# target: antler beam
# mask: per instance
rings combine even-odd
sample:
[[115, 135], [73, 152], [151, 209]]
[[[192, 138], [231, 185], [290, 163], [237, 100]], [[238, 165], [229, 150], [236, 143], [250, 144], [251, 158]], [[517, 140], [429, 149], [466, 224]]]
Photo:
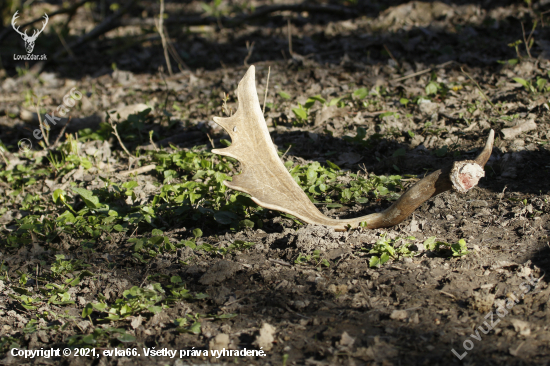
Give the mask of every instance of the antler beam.
[[281, 161], [269, 134], [259, 102], [255, 84], [255, 67], [251, 66], [239, 84], [237, 89], [238, 109], [234, 115], [228, 118], [214, 117], [214, 121], [224, 128], [232, 139], [232, 145], [228, 148], [212, 150], [214, 153], [235, 158], [241, 163], [242, 173], [233, 177], [232, 182], [224, 181], [226, 186], [249, 194], [254, 202], [263, 207], [291, 214], [310, 224], [329, 226], [339, 231], [344, 231], [350, 227], [356, 227], [364, 221], [370, 229], [388, 227], [399, 224], [424, 202], [434, 196], [453, 188], [462, 193], [476, 186], [480, 178], [484, 176], [483, 168], [491, 155], [494, 138], [494, 130], [490, 132], [487, 142], [483, 150], [475, 160], [455, 162], [449, 168], [437, 170], [419, 181], [407, 191], [390, 207], [385, 211], [351, 219], [340, 220], [327, 217], [318, 210], [294, 180]]

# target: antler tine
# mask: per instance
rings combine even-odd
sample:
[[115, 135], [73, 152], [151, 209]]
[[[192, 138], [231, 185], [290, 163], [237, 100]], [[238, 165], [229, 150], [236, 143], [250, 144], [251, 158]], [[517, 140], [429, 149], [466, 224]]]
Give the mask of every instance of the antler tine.
[[43, 22], [43, 26], [39, 33], [41, 33], [45, 28], [48, 22], [49, 18], [47, 14], [45, 13], [44, 17], [45, 21]]
[[25, 33], [20, 32], [19, 30], [20, 26], [16, 28], [16, 20], [18, 17], [18, 9], [13, 16], [12, 18], [12, 22], [11, 23], [13, 28], [18, 34], [27, 36], [26, 31], [25, 29]]
[[310, 224], [329, 226], [338, 231], [343, 231], [351, 227], [356, 227], [365, 222], [370, 229], [394, 226], [400, 223], [425, 201], [436, 195], [453, 188], [462, 193], [476, 186], [480, 178], [485, 175], [483, 168], [491, 155], [494, 139], [494, 133], [492, 129], [484, 148], [475, 160], [470, 160], [455, 162], [449, 167], [435, 171], [419, 181], [402, 195], [394, 204], [384, 211], [357, 218], [340, 220], [327, 217], [316, 208], [294, 180], [279, 158], [268, 131], [259, 103], [255, 85], [254, 66], [250, 66], [237, 88], [238, 110], [232, 117], [226, 118], [214, 117], [214, 121], [222, 126], [229, 133], [233, 144], [228, 148], [212, 151], [217, 154], [229, 156], [237, 159], [241, 164], [242, 174], [233, 176], [232, 182], [223, 181], [230, 188], [250, 194], [252, 200], [262, 207], [288, 213]]
[[43, 22], [43, 26], [41, 30], [39, 31], [35, 29], [33, 32], [33, 36], [32, 34], [31, 38], [35, 38], [40, 34], [42, 33], [46, 26], [48, 22], [49, 17], [48, 17], [46, 13], [44, 16], [45, 21]]

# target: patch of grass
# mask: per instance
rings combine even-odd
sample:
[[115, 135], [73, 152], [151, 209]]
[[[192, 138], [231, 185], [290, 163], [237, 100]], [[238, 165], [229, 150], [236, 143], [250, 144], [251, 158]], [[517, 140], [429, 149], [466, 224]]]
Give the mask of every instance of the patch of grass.
[[[530, 94], [536, 95], [550, 91], [550, 85], [547, 78], [540, 77], [534, 78], [530, 80], [522, 79], [524, 78], [515, 77], [513, 80], [524, 87]], [[550, 71], [548, 71], [548, 78], [550, 78]]]
[[[293, 162], [287, 161], [285, 165], [294, 179], [302, 188], [314, 203], [326, 203], [331, 204], [339, 202], [344, 203], [367, 203], [370, 199], [376, 199], [383, 197], [393, 201], [400, 196], [397, 192], [403, 189], [401, 182], [401, 176], [396, 175], [388, 176], [377, 176], [369, 173], [368, 178], [364, 175], [353, 173], [345, 173], [338, 168], [334, 163], [327, 162], [328, 167], [321, 166], [318, 162], [293, 166]], [[341, 179], [344, 175], [349, 178], [349, 183], [343, 183]], [[318, 197], [323, 197], [323, 201], [317, 201]], [[342, 207], [333, 205], [332, 207]]]
[[309, 111], [317, 101], [318, 102], [324, 105], [329, 106], [338, 105], [336, 106], [342, 107], [345, 105], [341, 104], [343, 98], [333, 98], [328, 102], [320, 95], [316, 95], [312, 97], [309, 97], [306, 101], [304, 105], [298, 103], [298, 107], [292, 109], [292, 111], [296, 117], [296, 121], [293, 125], [303, 125], [307, 123], [309, 119]]
[[107, 346], [116, 346], [122, 343], [126, 343], [135, 342], [136, 339], [133, 335], [126, 333], [126, 329], [110, 327], [102, 328], [96, 327], [91, 334], [79, 334], [68, 337], [68, 345], [71, 347], [84, 347]]
[[51, 272], [54, 277], [60, 277], [65, 275], [69, 273], [71, 274], [76, 271], [89, 267], [91, 266], [82, 262], [84, 261], [79, 259], [65, 260], [66, 258], [64, 254], [55, 255], [56, 260], [51, 266]]
[[448, 257], [452, 256], [455, 257], [461, 257], [470, 253], [467, 248], [466, 243], [464, 239], [460, 239], [456, 244], [450, 244], [445, 242], [437, 241], [435, 236], [432, 236], [424, 241], [424, 245], [427, 250], [430, 250], [441, 256]]
[[[0, 228], [0, 250], [8, 254], [37, 241], [47, 251], [40, 255], [40, 275], [24, 271], [11, 276], [9, 263], [0, 264], [0, 275], [17, 307], [37, 318], [44, 319], [48, 324], [57, 319], [66, 318], [62, 325], [42, 326], [33, 319], [21, 333], [27, 334], [40, 330], [59, 331], [78, 326], [78, 319], [54, 310], [39, 315], [40, 307], [53, 305], [62, 309], [72, 305], [82, 311], [82, 317], [90, 321], [91, 327], [68, 338], [69, 345], [77, 347], [103, 346], [110, 347], [136, 340], [124, 330], [121, 322], [137, 315], [149, 317], [182, 301], [191, 302], [203, 300], [207, 295], [188, 291], [180, 276], [152, 275], [147, 279], [158, 278], [145, 288], [134, 286], [125, 290], [120, 298], [109, 300], [99, 293], [84, 306], [79, 305], [74, 295], [76, 287], [88, 277], [97, 276], [89, 270], [97, 243], [118, 242], [129, 251], [129, 260], [140, 266], [165, 253], [173, 253], [180, 248], [190, 247], [199, 255], [226, 256], [251, 249], [256, 243], [237, 239], [223, 247], [200, 242], [203, 233], [201, 228], [220, 227], [233, 231], [262, 227], [267, 211], [255, 204], [247, 194], [228, 190], [222, 181], [230, 181], [239, 168], [236, 160], [212, 154], [203, 146], [173, 152], [152, 150], [140, 157], [136, 167], [155, 163], [156, 169], [146, 174], [152, 175], [154, 193], [144, 195], [143, 184], [136, 178], [119, 178], [100, 175], [91, 183], [71, 177], [79, 171], [95, 175], [103, 169], [105, 161], [81, 151], [81, 141], [108, 139], [112, 129], [106, 125], [95, 131], [80, 131], [79, 138], [73, 136], [43, 157], [34, 159], [31, 154], [20, 153], [21, 163], [12, 169], [0, 171], [0, 185], [7, 187], [5, 195], [0, 196], [0, 215], [9, 211], [24, 212], [8, 229]], [[326, 164], [314, 163], [296, 165], [289, 161], [285, 165], [292, 176], [313, 202], [332, 208], [384, 198], [391, 200], [396, 199], [403, 188], [400, 176], [382, 176], [358, 174], [344, 170], [328, 160]], [[118, 124], [121, 135], [134, 140], [147, 139], [145, 115]], [[177, 331], [195, 334], [200, 331], [200, 315], [185, 315], [175, 325]], [[330, 267], [330, 263], [316, 251], [312, 254], [299, 256], [296, 263], [314, 266], [319, 270]], [[185, 240], [176, 241], [164, 232], [169, 228], [183, 225], [194, 229]], [[328, 103], [318, 95], [309, 99], [304, 107], [310, 108], [316, 103], [344, 106], [343, 98], [334, 98]], [[85, 255], [77, 258], [58, 252], [60, 243], [65, 243], [68, 237], [72, 248]], [[51, 195], [44, 195], [37, 183], [52, 180], [58, 185]], [[0, 346], [0, 351], [18, 342], [17, 338], [3, 337]], [[210, 319], [223, 319], [232, 315], [205, 315]], [[113, 327], [101, 328], [96, 323], [114, 322]], [[356, 93], [354, 98], [363, 98], [362, 93]]]
[[312, 254], [311, 255], [307, 255], [300, 253], [294, 262], [295, 264], [302, 265], [310, 264], [314, 266], [317, 270], [321, 270], [323, 267], [327, 268], [331, 265], [330, 264], [327, 259], [321, 258], [319, 250], [314, 250]]
[[[199, 148], [171, 153], [163, 151], [151, 153], [149, 159], [158, 166], [153, 173], [164, 183], [157, 194], [139, 203], [135, 191], [140, 184], [133, 180], [117, 183], [105, 178], [99, 177], [105, 185], [89, 190], [74, 182], [70, 183], [67, 190], [57, 189], [53, 193], [50, 201], [38, 194], [21, 194], [26, 188], [35, 184], [38, 179], [47, 179], [52, 175], [65, 175], [81, 166], [87, 171], [93, 163], [85, 158], [81, 158], [72, 146], [76, 141], [70, 140], [60, 149], [65, 151], [63, 160], [45, 167], [42, 160], [30, 165], [19, 165], [13, 170], [0, 172], [0, 178], [15, 189], [11, 206], [18, 206], [22, 209], [29, 210], [30, 214], [18, 220], [18, 228], [6, 238], [7, 246], [16, 247], [30, 243], [32, 235], [38, 235], [48, 242], [56, 241], [61, 233], [75, 238], [96, 240], [100, 237], [110, 238], [117, 233], [123, 233], [138, 228], [140, 233], [152, 233], [149, 239], [133, 238], [135, 257], [139, 259], [145, 249], [151, 257], [156, 252], [176, 250], [178, 246], [163, 236], [160, 228], [186, 222], [195, 227], [199, 223], [225, 225], [232, 230], [247, 228], [262, 227], [265, 210], [254, 203], [247, 194], [228, 190], [222, 181], [231, 181], [230, 174], [236, 171], [235, 160], [216, 156]], [[326, 167], [317, 162], [294, 166], [291, 161], [286, 163], [286, 168], [314, 203], [336, 204], [363, 203], [383, 197], [392, 200], [397, 199], [402, 188], [399, 176], [367, 176], [343, 171], [329, 160]]]
[[[373, 249], [370, 249], [369, 254], [376, 254], [369, 260], [369, 266], [372, 268], [379, 268], [391, 259], [397, 261], [405, 257], [411, 257], [415, 255], [411, 247], [411, 243], [408, 242], [417, 238], [411, 236], [404, 238], [388, 239], [385, 234], [374, 244]], [[368, 250], [364, 248], [361, 250]]]

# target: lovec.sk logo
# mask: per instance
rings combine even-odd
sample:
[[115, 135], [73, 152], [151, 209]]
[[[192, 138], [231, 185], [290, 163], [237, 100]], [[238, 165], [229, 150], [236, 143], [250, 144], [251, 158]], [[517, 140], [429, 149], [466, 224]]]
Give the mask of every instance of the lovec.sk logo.
[[27, 36], [27, 30], [24, 32], [19, 31], [20, 26], [16, 28], [16, 20], [18, 17], [18, 11], [12, 16], [12, 21], [11, 23], [14, 30], [23, 38], [27, 55], [14, 55], [14, 60], [27, 60], [25, 61], [34, 60], [47, 60], [46, 55], [36, 55], [32, 54], [35, 44], [37, 37], [42, 33], [46, 26], [48, 22], [49, 18], [47, 14], [44, 15], [44, 19], [43, 26], [40, 31], [34, 30], [32, 36]]

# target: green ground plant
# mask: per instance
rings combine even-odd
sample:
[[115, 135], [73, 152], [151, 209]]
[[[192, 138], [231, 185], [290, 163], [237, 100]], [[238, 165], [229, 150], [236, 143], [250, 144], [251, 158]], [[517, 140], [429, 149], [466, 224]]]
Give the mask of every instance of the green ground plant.
[[374, 244], [373, 249], [370, 249], [369, 254], [375, 254], [370, 258], [369, 267], [378, 268], [383, 265], [391, 259], [397, 261], [405, 257], [412, 257], [415, 253], [411, 248], [412, 244], [408, 242], [417, 239], [411, 236], [404, 238], [389, 239], [385, 234]]
[[[203, 229], [213, 226], [220, 226], [232, 231], [261, 228], [269, 212], [258, 206], [244, 193], [228, 190], [223, 181], [230, 181], [239, 168], [235, 159], [213, 155], [204, 145], [182, 150], [174, 148], [147, 152], [139, 158], [137, 165], [155, 164], [156, 168], [149, 173], [154, 179], [155, 192], [143, 197], [142, 185], [136, 176], [122, 179], [100, 175], [94, 185], [69, 178], [78, 171], [100, 170], [101, 160], [80, 150], [81, 143], [92, 140], [103, 141], [111, 137], [112, 127], [104, 123], [96, 130], [86, 129], [79, 132], [79, 136], [69, 135], [64, 143], [37, 159], [27, 152], [25, 160], [12, 169], [0, 171], [0, 184], [10, 186], [10, 194], [0, 198], [0, 215], [11, 210], [25, 210], [27, 214], [17, 219], [9, 232], [1, 229], [0, 248], [4, 251], [14, 251], [36, 242], [50, 250], [41, 256], [41, 276], [25, 271], [17, 272], [16, 279], [7, 275], [10, 268], [8, 263], [0, 264], [0, 277], [11, 291], [9, 295], [22, 311], [36, 313], [45, 303], [61, 309], [78, 305], [74, 295], [75, 287], [98, 276], [91, 271], [90, 260], [94, 255], [98, 242], [114, 242], [123, 236], [122, 245], [136, 264], [148, 264], [160, 255], [188, 247], [198, 256], [232, 256], [251, 249], [256, 242], [241, 240], [213, 243], [203, 238]], [[204, 300], [208, 295], [189, 292], [179, 275], [168, 277], [159, 273], [148, 276], [149, 285], [129, 287], [119, 298], [109, 300], [101, 293], [82, 308], [82, 318], [89, 320], [92, 327], [88, 332], [78, 332], [67, 340], [71, 346], [116, 346], [136, 340], [122, 328], [97, 326], [106, 322], [119, 322], [139, 315], [149, 317], [182, 301], [193, 302]], [[314, 203], [332, 208], [383, 199], [396, 200], [402, 190], [401, 177], [358, 173], [342, 169], [331, 161], [296, 164], [289, 160], [285, 165], [291, 175]], [[118, 124], [119, 136], [134, 142], [148, 141], [148, 116], [138, 115]], [[198, 334], [202, 319], [224, 319], [235, 314], [202, 315], [195, 313], [177, 319], [174, 325], [178, 332]], [[300, 254], [294, 262], [298, 265], [310, 265], [318, 270], [330, 268], [330, 262], [315, 251], [311, 254]], [[63, 237], [78, 242], [84, 256], [77, 258], [53, 250]], [[319, 96], [310, 97], [304, 106], [309, 110], [317, 102], [327, 106], [344, 106], [345, 101], [365, 99], [362, 91], [347, 99], [335, 98], [328, 102]], [[67, 183], [47, 195], [34, 193], [38, 184], [47, 180]], [[175, 241], [164, 232], [175, 225], [190, 227], [189, 237]], [[45, 327], [32, 320], [24, 330], [25, 334], [41, 330], [60, 331], [60, 326]], [[58, 312], [38, 315], [48, 322], [69, 315]], [[18, 340], [7, 337], [1, 340], [0, 350], [15, 344]], [[293, 219], [296, 227], [301, 224], [297, 219], [283, 213], [270, 213]], [[73, 317], [62, 326], [69, 327], [79, 322]], [[110, 261], [106, 266], [111, 270], [118, 265]]]
[[438, 255], [447, 257], [450, 256], [457, 257], [461, 257], [470, 253], [467, 248], [465, 239], [460, 239], [456, 244], [450, 244], [445, 242], [437, 241], [435, 235], [425, 240], [424, 245], [426, 249], [432, 251]]

